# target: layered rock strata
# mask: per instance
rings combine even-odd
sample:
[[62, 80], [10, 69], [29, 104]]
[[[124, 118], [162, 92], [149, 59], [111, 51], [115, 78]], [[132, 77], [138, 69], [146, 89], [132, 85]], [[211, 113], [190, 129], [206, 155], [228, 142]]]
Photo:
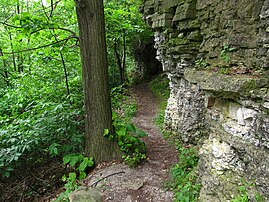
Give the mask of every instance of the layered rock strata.
[[[253, 201], [258, 192], [269, 200], [269, 89], [268, 71], [269, 67], [269, 0], [171, 0], [144, 0], [143, 11], [146, 22], [155, 30], [155, 47], [157, 51], [157, 58], [162, 64], [163, 70], [167, 73], [170, 83], [171, 92], [166, 111], [165, 122], [165, 128], [174, 131], [182, 141], [202, 145], [200, 150], [199, 177], [202, 187], [199, 200], [203, 202], [229, 201], [238, 194], [238, 189], [243, 180], [254, 181], [255, 186], [248, 186], [249, 196]], [[234, 73], [231, 75], [223, 75], [230, 72]], [[264, 74], [257, 74], [264, 71]]]

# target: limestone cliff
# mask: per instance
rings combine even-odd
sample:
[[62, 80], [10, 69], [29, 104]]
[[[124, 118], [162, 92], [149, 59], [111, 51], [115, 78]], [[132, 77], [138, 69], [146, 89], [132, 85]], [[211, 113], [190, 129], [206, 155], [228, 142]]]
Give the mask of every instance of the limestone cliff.
[[254, 180], [255, 187], [248, 187], [251, 200], [255, 201], [254, 193], [259, 192], [269, 200], [269, 82], [268, 78], [269, 60], [269, 0], [145, 0], [142, 9], [146, 22], [155, 30], [155, 46], [157, 50], [157, 58], [161, 63], [170, 80], [171, 93], [168, 102], [165, 119], [165, 127], [176, 132], [179, 138], [185, 142], [190, 142], [201, 145], [200, 154], [199, 173], [202, 186], [199, 200], [203, 202], [230, 201], [238, 192], [238, 188], [242, 180]]

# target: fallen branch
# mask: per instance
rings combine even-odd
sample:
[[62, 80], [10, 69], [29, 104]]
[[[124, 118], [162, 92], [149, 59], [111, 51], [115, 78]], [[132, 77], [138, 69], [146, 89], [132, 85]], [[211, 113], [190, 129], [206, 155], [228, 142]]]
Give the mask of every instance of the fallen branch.
[[24, 194], [27, 188], [26, 186], [26, 182], [24, 181], [23, 187], [20, 197], [19, 202], [22, 202], [24, 197]]
[[110, 177], [118, 174], [122, 174], [126, 172], [123, 171], [119, 171], [121, 172], [113, 173], [102, 178], [98, 180], [89, 186], [92, 187], [96, 187], [98, 183]]

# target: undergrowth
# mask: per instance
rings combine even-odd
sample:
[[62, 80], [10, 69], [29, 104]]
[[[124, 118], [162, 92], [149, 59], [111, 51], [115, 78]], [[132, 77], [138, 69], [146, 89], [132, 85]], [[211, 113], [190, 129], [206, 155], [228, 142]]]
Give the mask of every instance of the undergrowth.
[[[84, 137], [83, 132], [84, 118], [83, 104], [81, 101], [83, 98], [82, 94], [74, 94], [70, 95], [70, 101], [64, 94], [64, 87], [59, 85], [58, 91], [62, 93], [51, 96], [48, 95], [55, 90], [50, 86], [46, 86], [40, 81], [29, 76], [24, 76], [22, 81], [13, 81], [13, 87], [8, 87], [0, 92], [0, 144], [0, 176], [5, 177], [9, 177], [12, 171], [19, 168], [23, 164], [27, 163], [31, 164], [36, 161], [40, 161], [49, 153], [53, 158], [57, 155], [63, 156], [68, 153], [81, 151], [83, 147]], [[82, 89], [82, 86], [78, 85], [72, 87], [72, 89]]]
[[137, 109], [136, 103], [128, 93], [128, 90], [121, 86], [112, 89], [111, 93], [112, 97], [113, 114], [113, 124], [115, 128], [115, 133], [111, 134], [109, 131], [105, 131], [104, 135], [111, 139], [115, 139], [118, 143], [120, 148], [124, 155], [122, 157], [125, 163], [131, 167], [137, 166], [140, 162], [146, 158], [146, 148], [145, 143], [140, 139], [148, 134], [142, 131], [134, 126], [131, 122], [132, 117], [134, 116]]
[[[17, 83], [14, 80], [13, 88], [0, 89], [0, 102], [1, 106], [0, 111], [0, 179], [8, 180], [12, 173], [28, 165], [36, 163], [40, 164], [45, 162], [52, 158], [59, 162], [61, 158], [66, 166], [65, 173], [62, 179], [65, 184], [65, 191], [61, 196], [62, 201], [67, 200], [67, 194], [80, 186], [79, 180], [85, 178], [88, 167], [92, 167], [94, 163], [90, 157], [83, 157], [84, 139], [84, 122], [83, 97], [83, 93], [72, 94], [69, 101], [62, 93], [48, 98], [47, 94], [51, 93], [53, 89], [47, 86], [43, 86], [42, 82], [25, 76], [23, 82]], [[134, 166], [146, 158], [145, 153], [146, 150], [145, 145], [140, 139], [145, 133], [135, 128], [130, 122], [136, 111], [136, 104], [129, 94], [127, 88], [120, 87], [116, 87], [111, 90], [111, 97], [113, 112], [113, 118], [116, 135], [120, 147], [124, 154], [123, 158], [129, 166]], [[82, 86], [78, 84], [71, 87], [81, 93], [82, 91]], [[64, 88], [57, 89], [64, 92]], [[40, 87], [38, 91], [36, 89], [38, 85]]]
[[189, 147], [185, 147], [181, 145], [180, 146], [176, 146], [179, 152], [179, 162], [171, 168], [171, 176], [169, 182], [166, 183], [166, 187], [167, 189], [171, 189], [173, 190], [175, 194], [174, 201], [177, 202], [196, 202], [200, 191], [201, 185], [197, 183], [197, 177], [196, 168], [199, 160], [196, 148]]
[[249, 194], [249, 190], [252, 188], [255, 188], [256, 184], [255, 185], [255, 180], [250, 180], [253, 182], [250, 182], [244, 179], [242, 179], [241, 184], [238, 188], [238, 190], [239, 194], [232, 198], [231, 201], [232, 202], [248, 202], [252, 201], [257, 202], [264, 202], [266, 201], [263, 195], [262, 195], [258, 192], [255, 189], [254, 196], [253, 194]]
[[[148, 135], [139, 129], [138, 129], [132, 124], [130, 124], [132, 118], [135, 114], [137, 108], [135, 100], [128, 94], [128, 90], [122, 86], [118, 86], [111, 89], [111, 98], [113, 113], [112, 112], [113, 124], [115, 129], [115, 133], [110, 133], [109, 129], [105, 129], [104, 136], [112, 140], [113, 139], [117, 141], [121, 150], [123, 154], [122, 159], [123, 157], [124, 162], [131, 167], [137, 166], [140, 162], [146, 158], [146, 147], [144, 142], [139, 139], [144, 136]], [[81, 182], [87, 175], [86, 170], [94, 166], [94, 160], [90, 157], [86, 157], [79, 153], [71, 153], [63, 157], [63, 163], [68, 166], [71, 170], [67, 175], [63, 175], [62, 179], [65, 183], [64, 187], [65, 191], [59, 195], [57, 199], [53, 202], [68, 201], [68, 197], [71, 192], [77, 189], [81, 186]]]

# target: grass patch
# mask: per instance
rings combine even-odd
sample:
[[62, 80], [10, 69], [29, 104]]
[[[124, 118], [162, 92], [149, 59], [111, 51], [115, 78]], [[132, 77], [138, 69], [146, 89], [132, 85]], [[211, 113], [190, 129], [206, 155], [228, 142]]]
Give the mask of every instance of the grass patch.
[[168, 79], [166, 74], [161, 74], [156, 77], [150, 82], [150, 88], [153, 93], [159, 98], [161, 99], [165, 99], [169, 97], [170, 92], [169, 83], [169, 79]]
[[165, 110], [167, 105], [167, 101], [169, 97], [170, 93], [169, 82], [169, 80], [165, 74], [160, 74], [150, 82], [150, 88], [154, 95], [158, 97], [159, 101], [159, 109], [156, 116], [155, 121], [156, 125], [160, 128], [162, 129], [163, 127], [165, 114]]
[[155, 124], [160, 128], [162, 129], [163, 127], [165, 114], [165, 110], [167, 105], [167, 101], [166, 100], [161, 102], [160, 102], [158, 111], [154, 120], [155, 120]]

